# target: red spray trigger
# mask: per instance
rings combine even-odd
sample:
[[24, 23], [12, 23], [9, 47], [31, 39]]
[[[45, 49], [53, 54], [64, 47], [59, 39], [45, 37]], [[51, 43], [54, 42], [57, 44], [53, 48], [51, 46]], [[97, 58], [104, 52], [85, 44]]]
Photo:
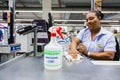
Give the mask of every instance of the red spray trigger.
[[56, 31], [62, 39], [63, 41], [64, 39], [64, 38], [61, 32], [62, 28], [60, 27], [59, 26], [56, 30]]

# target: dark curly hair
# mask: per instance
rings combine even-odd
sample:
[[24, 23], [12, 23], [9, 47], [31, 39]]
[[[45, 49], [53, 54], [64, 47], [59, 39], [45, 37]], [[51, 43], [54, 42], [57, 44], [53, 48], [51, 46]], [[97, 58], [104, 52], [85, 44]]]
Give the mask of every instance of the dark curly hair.
[[98, 18], [100, 17], [101, 21], [104, 17], [104, 14], [100, 11], [89, 11], [95, 13]]

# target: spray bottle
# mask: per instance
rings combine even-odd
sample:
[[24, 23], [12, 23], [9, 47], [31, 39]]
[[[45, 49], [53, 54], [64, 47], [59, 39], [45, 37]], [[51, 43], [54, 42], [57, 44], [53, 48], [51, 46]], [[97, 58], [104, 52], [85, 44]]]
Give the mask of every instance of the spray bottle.
[[57, 33], [56, 35], [57, 32], [59, 36], [63, 39], [64, 39], [61, 32], [62, 29], [63, 28], [54, 26], [49, 29], [49, 30], [51, 33], [51, 39], [49, 43], [44, 47], [44, 65], [45, 69], [52, 70], [57, 70], [61, 68], [62, 66], [62, 46], [61, 45], [57, 43], [56, 38]]

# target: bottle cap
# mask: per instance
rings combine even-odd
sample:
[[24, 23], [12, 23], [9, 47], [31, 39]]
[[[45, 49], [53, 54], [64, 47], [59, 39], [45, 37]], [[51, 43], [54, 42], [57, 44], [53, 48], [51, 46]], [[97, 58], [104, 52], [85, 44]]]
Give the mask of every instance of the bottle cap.
[[56, 33], [51, 33], [52, 38], [53, 37], [56, 37]]

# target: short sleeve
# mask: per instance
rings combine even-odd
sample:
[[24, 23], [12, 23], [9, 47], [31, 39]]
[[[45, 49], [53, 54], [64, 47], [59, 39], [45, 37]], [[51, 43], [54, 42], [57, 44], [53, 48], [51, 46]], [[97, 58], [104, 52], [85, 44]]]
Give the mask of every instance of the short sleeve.
[[105, 46], [104, 51], [115, 51], [116, 53], [116, 49], [115, 45], [116, 47], [115, 36], [113, 34], [107, 41], [106, 45]]
[[76, 38], [79, 38], [81, 41], [85, 30], [84, 28], [83, 30], [82, 30], [77, 34]]

